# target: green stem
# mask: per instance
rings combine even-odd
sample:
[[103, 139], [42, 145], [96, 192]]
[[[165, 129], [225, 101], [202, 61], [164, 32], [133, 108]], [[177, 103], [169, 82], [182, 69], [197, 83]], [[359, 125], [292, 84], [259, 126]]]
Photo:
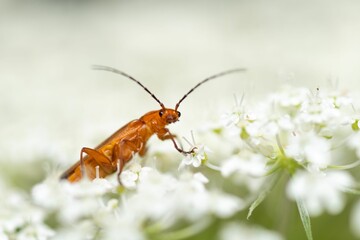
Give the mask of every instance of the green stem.
[[221, 168], [218, 166], [212, 164], [208, 162], [206, 162], [205, 166], [206, 166], [211, 169], [217, 171], [221, 171]]
[[281, 143], [280, 138], [278, 134], [276, 134], [276, 141], [278, 146], [281, 153], [285, 158], [286, 155], [284, 149]]
[[358, 160], [354, 162], [346, 165], [329, 165], [328, 168], [330, 168], [340, 170], [346, 170], [354, 168], [360, 165], [360, 160]]

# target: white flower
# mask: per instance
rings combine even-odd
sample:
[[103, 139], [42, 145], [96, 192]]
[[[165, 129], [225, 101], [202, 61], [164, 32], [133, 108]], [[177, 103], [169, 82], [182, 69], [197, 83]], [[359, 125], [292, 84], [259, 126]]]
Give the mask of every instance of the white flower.
[[292, 158], [302, 164], [307, 164], [308, 170], [313, 171], [318, 171], [326, 168], [331, 162], [331, 151], [330, 153], [331, 146], [330, 142], [326, 139], [317, 135], [314, 132], [304, 133], [300, 135], [291, 135], [289, 141], [288, 145], [284, 148], [287, 156]]
[[242, 118], [243, 118], [245, 110], [243, 106], [244, 94], [239, 102], [235, 97], [235, 106], [234, 106], [232, 111], [223, 115], [222, 114], [221, 120], [224, 126], [228, 127], [235, 126], [239, 123]]
[[101, 239], [108, 240], [115, 240], [113, 239], [122, 240], [146, 240], [145, 234], [144, 234], [142, 229], [126, 222], [128, 220], [126, 219], [122, 220], [124, 221], [113, 220], [113, 222], [104, 228], [103, 234], [103, 238]]
[[35, 203], [43, 207], [51, 209], [55, 209], [57, 208], [63, 203], [64, 199], [63, 200], [64, 195], [61, 194], [61, 186], [60, 188], [61, 183], [60, 182], [55, 180], [56, 179], [48, 179], [50, 180], [45, 180], [45, 181], [36, 185], [32, 188], [32, 197]]
[[48, 239], [54, 235], [54, 231], [44, 224], [45, 214], [41, 209], [34, 205], [28, 200], [28, 196], [15, 191], [6, 191], [6, 189], [2, 189], [2, 194], [7, 197], [0, 199], [1, 208], [0, 209], [0, 239], [18, 239], [22, 240], [27, 239], [37, 239], [44, 240]]
[[97, 229], [96, 228], [93, 222], [84, 219], [83, 221], [79, 221], [75, 224], [63, 225], [59, 228], [57, 230], [55, 236], [50, 239], [52, 240], [60, 240], [69, 239], [73, 240], [78, 239], [93, 239]]
[[300, 112], [298, 119], [299, 122], [307, 124], [309, 123], [318, 124], [322, 124], [326, 125], [330, 122], [334, 122], [340, 115], [340, 111], [336, 108], [335, 107], [331, 100], [318, 97], [312, 97], [314, 98], [309, 97], [308, 101], [303, 102], [301, 107]]
[[148, 167], [142, 167], [140, 172], [139, 173], [139, 181], [147, 181], [145, 180], [153, 174], [156, 173], [156, 170], [152, 168]]
[[119, 215], [128, 214], [133, 218], [140, 223], [146, 219], [150, 219], [156, 221], [160, 219], [165, 215], [167, 215], [167, 211], [170, 211], [170, 205], [172, 202], [171, 194], [177, 186], [177, 180], [171, 176], [166, 174], [162, 174], [154, 170], [152, 171], [148, 171], [146, 174], [142, 175], [137, 185], [137, 190], [135, 194], [125, 196], [125, 201], [121, 208], [121, 214]]
[[131, 189], [135, 189], [136, 187], [136, 181], [137, 181], [139, 176], [138, 173], [134, 172], [130, 170], [124, 170], [121, 174], [120, 176], [121, 182], [125, 187]]
[[319, 135], [331, 138], [337, 129], [338, 131], [340, 127], [349, 124], [349, 116], [352, 115], [352, 110], [350, 106], [351, 100], [347, 97], [342, 96], [340, 93], [329, 93], [325, 91], [321, 91], [319, 90], [316, 95], [309, 95], [308, 99], [302, 103], [299, 113], [294, 120], [301, 129], [305, 131], [312, 130], [318, 131]]
[[55, 210], [59, 210], [58, 219], [64, 224], [72, 224], [77, 222], [78, 220], [89, 216], [96, 211], [100, 206], [98, 200], [98, 198], [112, 189], [109, 182], [105, 183], [106, 179], [90, 181], [85, 179], [79, 182], [73, 184], [66, 181], [60, 181], [56, 179], [48, 179], [43, 182], [35, 186], [32, 191], [32, 196], [35, 203], [44, 208], [52, 211]]
[[268, 103], [273, 104], [272, 108], [272, 112], [275, 109], [279, 111], [282, 114], [280, 115], [287, 114], [291, 116], [295, 116], [298, 112], [300, 108], [302, 103], [308, 99], [309, 91], [308, 89], [304, 88], [294, 88], [289, 86], [285, 86], [281, 91], [271, 95], [265, 104]]
[[244, 156], [236, 155], [231, 156], [229, 159], [225, 160], [221, 167], [221, 172], [224, 177], [228, 177], [234, 173], [238, 173], [254, 177], [259, 177], [263, 176], [266, 172], [266, 158], [263, 156], [259, 154], [249, 154]]
[[40, 223], [36, 224], [30, 225], [26, 225], [17, 235], [17, 239], [20, 240], [46, 240], [55, 235], [55, 232], [48, 227], [44, 224]]
[[[226, 194], [222, 192], [218, 191], [209, 191], [205, 188], [205, 184], [208, 182], [207, 178], [200, 173], [197, 173], [193, 175], [189, 173], [184, 173], [180, 179], [182, 180], [178, 183], [174, 193], [175, 200], [176, 199], [182, 198], [181, 202], [175, 201], [176, 207], [176, 211], [180, 216], [186, 213], [185, 217], [194, 221], [210, 214], [211, 213], [219, 217], [225, 218], [233, 215], [242, 208], [242, 201], [238, 198], [234, 196]], [[191, 210], [189, 213], [189, 208]]]
[[208, 200], [210, 204], [210, 210], [217, 216], [221, 218], [226, 218], [230, 217], [243, 208], [244, 206], [243, 202], [238, 198], [234, 196], [226, 194], [219, 192], [215, 191], [217, 192], [211, 192]]
[[236, 104], [232, 112], [223, 115], [221, 119], [223, 124], [226, 128], [231, 130], [230, 133], [234, 136], [239, 136], [239, 134], [246, 135], [245, 130], [248, 126], [250, 124], [256, 121], [257, 117], [258, 116], [254, 113], [246, 110], [245, 109], [241, 104], [237, 103]]
[[191, 165], [194, 167], [200, 167], [203, 161], [206, 161], [207, 157], [206, 151], [207, 152], [209, 152], [209, 150], [205, 145], [201, 144], [202, 145], [197, 145], [194, 149], [194, 153], [191, 153], [186, 156], [182, 161], [179, 167], [180, 168], [181, 168], [185, 165]]
[[266, 178], [262, 177], [266, 174], [267, 169], [266, 164], [266, 158], [260, 154], [256, 154], [244, 151], [238, 155], [234, 155], [224, 161], [220, 168], [222, 176], [226, 178], [232, 176], [232, 181], [238, 185], [244, 186], [252, 192], [257, 192], [262, 185]]
[[92, 181], [85, 179], [74, 184], [64, 181], [59, 184], [59, 185], [61, 189], [62, 193], [68, 196], [72, 196], [76, 198], [90, 198], [99, 197], [106, 193], [114, 187], [116, 186], [111, 183], [105, 179], [95, 179]]
[[[204, 164], [206, 165], [210, 162], [211, 164], [220, 165], [224, 158], [226, 158], [230, 155], [237, 151], [237, 149], [245, 145], [244, 141], [239, 138], [240, 131], [235, 137], [229, 128], [223, 128], [218, 126], [217, 128], [208, 128], [202, 127], [200, 131], [196, 133], [201, 138], [201, 142], [206, 143], [207, 150], [205, 151], [211, 153], [211, 159]], [[216, 149], [216, 151], [211, 151], [211, 149]]]
[[147, 177], [148, 174], [152, 174], [150, 173], [155, 170], [149, 167], [141, 167], [140, 163], [132, 162], [128, 167], [127, 165], [127, 169], [122, 172], [120, 176], [121, 182], [126, 188], [131, 189], [135, 189], [139, 181], [140, 181]]
[[221, 229], [219, 237], [220, 240], [236, 240], [240, 239], [249, 240], [282, 240], [283, 238], [278, 233], [271, 231], [265, 229], [260, 227], [254, 226], [250, 226], [233, 222], [227, 224]]
[[333, 90], [333, 91], [326, 92], [326, 97], [332, 100], [335, 107], [339, 108], [348, 106], [352, 104], [353, 102], [352, 98], [347, 95], [347, 92], [337, 90]]
[[241, 209], [242, 203], [239, 198], [217, 191], [208, 191], [204, 185], [209, 181], [203, 174], [199, 173], [182, 172], [178, 180], [168, 175], [159, 173], [155, 171], [149, 171], [138, 184], [137, 193], [127, 198], [121, 213], [119, 214], [122, 216], [127, 213], [141, 222], [146, 220], [159, 221], [165, 227], [171, 227], [179, 219], [187, 219], [191, 221], [195, 221], [204, 217], [214, 215], [220, 217], [228, 217], [234, 214]]
[[224, 126], [228, 127], [235, 126], [239, 123], [240, 119], [241, 113], [237, 111], [232, 111], [234, 112], [227, 113], [223, 115], [221, 119]]
[[298, 171], [290, 180], [287, 187], [287, 193], [288, 197], [294, 200], [298, 199], [303, 200], [308, 211], [311, 216], [319, 216], [324, 210], [332, 214], [337, 214], [344, 208], [345, 202], [345, 198], [343, 192], [345, 188], [353, 187], [354, 181], [351, 175], [344, 171], [336, 171], [324, 173], [320, 172], [319, 173], [302, 171]]

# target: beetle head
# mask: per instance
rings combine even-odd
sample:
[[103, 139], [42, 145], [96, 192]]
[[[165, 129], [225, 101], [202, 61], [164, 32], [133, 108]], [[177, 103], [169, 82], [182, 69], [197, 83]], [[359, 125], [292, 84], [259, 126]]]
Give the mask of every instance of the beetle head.
[[173, 109], [163, 108], [158, 111], [159, 117], [163, 120], [165, 124], [170, 124], [178, 121], [178, 120], [181, 115], [182, 114], [178, 111]]

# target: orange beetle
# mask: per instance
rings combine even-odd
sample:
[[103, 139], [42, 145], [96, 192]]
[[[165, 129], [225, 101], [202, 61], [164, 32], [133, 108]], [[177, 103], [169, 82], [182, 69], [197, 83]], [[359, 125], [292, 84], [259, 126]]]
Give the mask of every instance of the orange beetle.
[[[177, 122], [181, 114], [177, 109], [182, 101], [193, 91], [202, 84], [212, 79], [235, 72], [244, 71], [244, 69], [234, 69], [222, 72], [207, 78], [197, 84], [179, 100], [174, 109], [166, 108], [162, 102], [157, 99], [153, 93], [152, 93], [144, 86], [140, 82], [129, 75], [119, 70], [110, 67], [102, 66], [94, 66], [94, 69], [113, 72], [121, 75], [137, 83], [155, 99], [160, 104], [161, 109], [148, 112], [140, 118], [132, 121], [121, 128], [99, 145], [93, 149], [91, 148], [83, 147], [80, 152], [80, 160], [61, 175], [60, 179], [66, 179], [71, 182], [75, 182], [81, 179], [85, 175], [90, 179], [94, 179], [96, 176], [101, 177], [105, 177], [117, 171], [120, 184], [120, 175], [125, 164], [130, 161], [135, 153], [139, 153], [140, 157], [144, 155], [146, 151], [146, 144], [149, 138], [155, 133], [160, 140], [165, 140], [170, 139], [173, 143], [176, 150], [183, 154], [193, 153], [194, 149], [189, 151], [185, 151], [178, 146], [175, 140], [175, 136], [166, 127], [166, 125]], [[83, 153], [87, 154], [84, 158]]]

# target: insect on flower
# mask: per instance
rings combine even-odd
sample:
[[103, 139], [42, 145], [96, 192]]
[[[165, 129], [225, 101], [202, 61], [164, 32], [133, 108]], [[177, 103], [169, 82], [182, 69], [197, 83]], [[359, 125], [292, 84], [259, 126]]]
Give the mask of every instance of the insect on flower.
[[[231, 73], [239, 72], [246, 70], [241, 68], [237, 69], [233, 69], [216, 74], [205, 79], [200, 82], [192, 88], [179, 100], [174, 109], [166, 108], [163, 103], [140, 82], [131, 76], [119, 70], [105, 66], [94, 66], [94, 70], [103, 70], [119, 74], [133, 81], [139, 85], [155, 99], [160, 105], [161, 109], [148, 112], [138, 119], [131, 121], [120, 129], [99, 145], [93, 149], [87, 147], [83, 147], [80, 152], [80, 160], [61, 175], [61, 179], [66, 179], [71, 182], [75, 182], [81, 179], [85, 175], [91, 179], [97, 177], [105, 177], [117, 171], [119, 183], [121, 173], [125, 164], [130, 161], [135, 153], [139, 153], [140, 157], [144, 155], [146, 151], [146, 144], [148, 140], [155, 133], [160, 140], [166, 140], [168, 139], [172, 141], [176, 150], [183, 154], [194, 153], [194, 148], [189, 151], [184, 150], [178, 146], [175, 140], [176, 136], [170, 132], [166, 125], [177, 122], [181, 114], [178, 109], [182, 101], [199, 86], [208, 81]], [[86, 156], [83, 155], [85, 152]]]

